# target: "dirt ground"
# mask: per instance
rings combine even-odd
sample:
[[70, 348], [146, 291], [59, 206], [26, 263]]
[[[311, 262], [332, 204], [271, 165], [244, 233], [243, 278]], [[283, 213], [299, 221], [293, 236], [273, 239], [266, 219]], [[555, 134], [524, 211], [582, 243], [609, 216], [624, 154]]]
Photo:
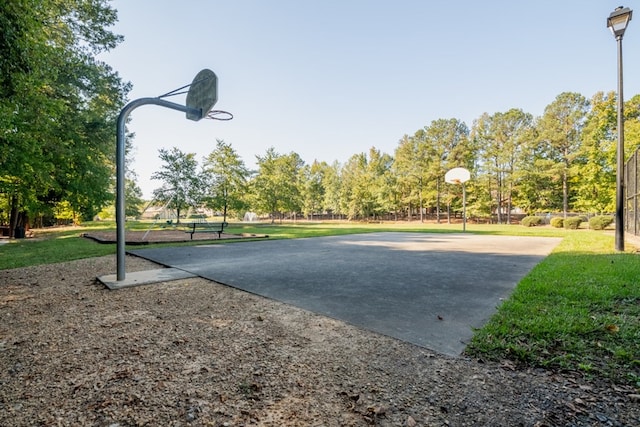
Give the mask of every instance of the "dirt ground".
[[[284, 304], [198, 278], [111, 291], [99, 284], [95, 277], [116, 272], [115, 255], [0, 272], [0, 425], [9, 426], [240, 426], [640, 426], [640, 396], [634, 388], [585, 379], [580, 374], [521, 368], [508, 361], [497, 363], [463, 357], [452, 358]], [[155, 263], [129, 256], [126, 262], [128, 272], [156, 268]]]

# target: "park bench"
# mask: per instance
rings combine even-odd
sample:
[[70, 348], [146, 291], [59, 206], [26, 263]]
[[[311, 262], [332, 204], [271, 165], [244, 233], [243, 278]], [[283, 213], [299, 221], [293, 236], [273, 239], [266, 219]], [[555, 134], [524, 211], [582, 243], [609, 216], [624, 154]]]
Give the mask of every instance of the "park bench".
[[218, 233], [218, 238], [221, 238], [221, 235], [225, 227], [229, 224], [226, 222], [209, 222], [205, 219], [194, 219], [193, 221], [182, 224], [186, 227], [185, 232], [190, 234], [191, 241], [193, 238], [193, 234], [199, 232], [211, 232]]

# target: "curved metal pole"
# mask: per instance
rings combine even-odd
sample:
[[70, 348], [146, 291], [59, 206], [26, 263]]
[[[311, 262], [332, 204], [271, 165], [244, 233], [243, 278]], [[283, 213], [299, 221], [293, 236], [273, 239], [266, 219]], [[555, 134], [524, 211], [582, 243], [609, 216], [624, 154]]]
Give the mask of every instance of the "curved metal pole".
[[140, 98], [129, 103], [122, 109], [118, 117], [117, 122], [116, 171], [116, 212], [117, 234], [117, 281], [125, 280], [125, 172], [125, 126], [127, 118], [131, 111], [140, 106], [151, 104], [165, 107], [187, 113], [198, 115], [202, 113], [200, 109], [195, 109], [170, 102], [160, 98]]

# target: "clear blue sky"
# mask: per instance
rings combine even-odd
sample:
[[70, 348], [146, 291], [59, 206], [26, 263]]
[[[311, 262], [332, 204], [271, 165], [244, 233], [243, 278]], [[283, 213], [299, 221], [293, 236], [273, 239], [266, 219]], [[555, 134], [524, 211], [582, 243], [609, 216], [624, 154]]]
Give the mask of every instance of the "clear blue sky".
[[[229, 111], [236, 117], [231, 121], [187, 121], [183, 113], [156, 106], [144, 106], [132, 111], [130, 129], [135, 132], [135, 165], [145, 197], [162, 184], [148, 178], [160, 165], [157, 149], [174, 147], [197, 154], [199, 161], [214, 149], [216, 138], [231, 144], [249, 167], [272, 146], [281, 154], [296, 152], [306, 161], [345, 162], [354, 154], [368, 151], [372, 146], [392, 155], [400, 139], [440, 118], [458, 118], [470, 126], [481, 114], [520, 108], [538, 117], [562, 91], [578, 92], [589, 98], [598, 91], [615, 91], [617, 83], [616, 41], [605, 25], [607, 16], [620, 4], [620, 0], [538, 0], [534, 1], [354, 0], [118, 0], [111, 2], [118, 11], [119, 23], [112, 29], [126, 38], [115, 50], [100, 56], [134, 86], [129, 99], [157, 96], [191, 82], [197, 72], [208, 67], [218, 75], [218, 102], [214, 108]], [[621, 4], [637, 11], [623, 39], [625, 100], [640, 93], [640, 0], [628, 0]], [[184, 96], [169, 99], [184, 104]]]

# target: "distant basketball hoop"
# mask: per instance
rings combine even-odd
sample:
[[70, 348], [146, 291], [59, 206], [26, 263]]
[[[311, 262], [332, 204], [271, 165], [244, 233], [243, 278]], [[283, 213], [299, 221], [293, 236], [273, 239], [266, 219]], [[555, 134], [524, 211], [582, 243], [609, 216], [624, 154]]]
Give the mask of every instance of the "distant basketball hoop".
[[470, 173], [466, 168], [457, 167], [448, 171], [445, 175], [445, 182], [452, 184], [461, 185], [463, 193], [463, 231], [466, 231], [466, 191], [464, 183], [470, 179]]
[[445, 175], [445, 182], [452, 184], [462, 184], [470, 179], [470, 173], [466, 168], [457, 167], [448, 171]]

